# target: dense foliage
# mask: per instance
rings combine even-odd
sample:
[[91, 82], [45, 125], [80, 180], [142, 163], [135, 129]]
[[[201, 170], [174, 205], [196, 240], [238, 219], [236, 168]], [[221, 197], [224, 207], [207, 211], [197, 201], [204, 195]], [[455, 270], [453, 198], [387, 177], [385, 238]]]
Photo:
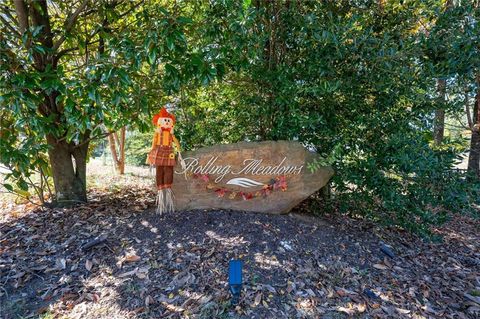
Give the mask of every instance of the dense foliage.
[[[475, 185], [462, 183], [462, 176], [449, 172], [462, 152], [469, 148], [462, 129], [451, 127], [443, 143], [434, 146], [432, 133], [435, 110], [446, 110], [448, 118], [466, 122], [464, 108], [478, 103], [479, 45], [478, 6], [473, 2], [439, 1], [249, 1], [222, 0], [218, 1], [138, 1], [79, 1], [74, 7], [86, 6], [71, 27], [68, 23], [73, 14], [64, 3], [42, 2], [48, 8], [54, 40], [65, 38], [60, 47], [43, 40], [49, 35], [37, 20], [27, 30], [2, 33], [1, 42], [1, 161], [10, 168], [18, 189], [26, 190], [32, 169], [49, 171], [53, 157], [37, 156], [57, 147], [58, 141], [66, 141], [71, 152], [89, 141], [127, 124], [142, 131], [147, 130], [149, 114], [161, 103], [174, 102], [179, 124], [176, 129], [186, 150], [216, 143], [278, 139], [298, 140], [322, 153], [337, 172], [332, 182], [334, 206], [342, 211], [419, 231], [427, 230], [429, 224], [444, 221], [447, 211], [468, 208], [476, 194]], [[135, 148], [135, 159], [127, 157], [127, 161], [140, 163], [147, 139], [138, 134], [139, 139], [127, 140], [127, 148]], [[15, 27], [16, 10], [7, 8], [2, 18], [4, 31]], [[437, 84], [440, 80], [446, 82], [446, 100], [438, 99]], [[468, 129], [473, 129], [478, 118], [473, 118]], [[37, 11], [35, 2], [25, 2]]]
[[[186, 88], [179, 104], [184, 113], [182, 136], [190, 148], [206, 144], [242, 140], [295, 139], [315, 148], [327, 158], [337, 171], [332, 184], [335, 204], [341, 211], [372, 218], [385, 224], [398, 225], [422, 232], [427, 231], [430, 224], [444, 221], [448, 212], [467, 209], [477, 194], [476, 186], [463, 183], [463, 176], [450, 171], [458, 161], [458, 155], [468, 147], [462, 136], [450, 134], [440, 147], [432, 147], [433, 112], [438, 108], [445, 109], [453, 117], [463, 117], [463, 104], [459, 104], [458, 90], [464, 90], [464, 83], [476, 87], [472, 77], [478, 70], [478, 23], [478, 9], [466, 4], [448, 9], [443, 1], [340, 2], [291, 2], [275, 1], [266, 3], [259, 1], [246, 8], [236, 8], [239, 13], [223, 14], [233, 3], [218, 3], [205, 13], [212, 17], [211, 29], [221, 28], [223, 36], [217, 46], [238, 48], [233, 55], [235, 64], [221, 81], [211, 86], [194, 90]], [[448, 91], [452, 96], [445, 104], [437, 100], [436, 83], [437, 78], [449, 78]], [[475, 101], [475, 88], [470, 93]], [[462, 83], [459, 78], [471, 77]]]
[[146, 165], [147, 155], [151, 148], [152, 142], [152, 136], [151, 132], [143, 133], [138, 132], [134, 132], [126, 138], [126, 163], [137, 166]]

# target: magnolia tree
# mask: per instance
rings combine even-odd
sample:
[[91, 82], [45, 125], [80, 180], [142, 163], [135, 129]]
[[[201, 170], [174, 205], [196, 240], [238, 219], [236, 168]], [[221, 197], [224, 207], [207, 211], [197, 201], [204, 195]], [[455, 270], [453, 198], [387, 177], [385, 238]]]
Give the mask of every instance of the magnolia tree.
[[[145, 126], [151, 109], [158, 107], [162, 97], [177, 89], [182, 81], [187, 81], [186, 77], [202, 79], [202, 53], [192, 53], [188, 51], [184, 32], [192, 21], [181, 15], [187, 8], [168, 7], [159, 2], [116, 0], [103, 1], [83, 0], [79, 1], [9, 0], [3, 3], [0, 15], [0, 103], [0, 162], [10, 170], [4, 184], [5, 189], [28, 196], [28, 187], [33, 185], [32, 174], [40, 172], [43, 186], [50, 175], [54, 181], [53, 198], [54, 202], [62, 205], [86, 201], [86, 164], [90, 141], [103, 137], [125, 125]], [[39, 195], [43, 201], [42, 186]]]

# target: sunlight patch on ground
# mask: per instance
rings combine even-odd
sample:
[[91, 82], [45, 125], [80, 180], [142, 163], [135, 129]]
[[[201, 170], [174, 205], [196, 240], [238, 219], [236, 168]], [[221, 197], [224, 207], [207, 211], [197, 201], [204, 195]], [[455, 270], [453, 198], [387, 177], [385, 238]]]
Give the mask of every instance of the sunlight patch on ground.
[[314, 316], [317, 312], [318, 314], [316, 304], [311, 298], [299, 298], [295, 305], [296, 310], [297, 308], [298, 313], [302, 315], [303, 316]]
[[[144, 220], [140, 221], [141, 225], [148, 229], [149, 229], [150, 232], [157, 234], [158, 232], [158, 228], [151, 225], [148, 221]], [[133, 227], [133, 226], [131, 227], [132, 229]], [[128, 226], [130, 227], [130, 225]]]
[[74, 306], [69, 314], [69, 318], [75, 319], [90, 318], [102, 319], [105, 318], [116, 318], [121, 319], [129, 317], [128, 311], [122, 309], [120, 304], [112, 301], [117, 300], [121, 300], [121, 297], [115, 289], [111, 288], [104, 288], [101, 295], [92, 298], [87, 295], [84, 300]]
[[273, 267], [281, 267], [281, 265], [276, 256], [268, 256], [264, 254], [259, 253], [255, 253], [255, 261], [259, 266], [260, 267], [264, 269], [270, 269]]
[[224, 237], [220, 235], [213, 231], [209, 231], [204, 232], [207, 236], [220, 242], [224, 245], [228, 247], [241, 246], [248, 243], [248, 242], [244, 240], [244, 238], [240, 236], [228, 237]]

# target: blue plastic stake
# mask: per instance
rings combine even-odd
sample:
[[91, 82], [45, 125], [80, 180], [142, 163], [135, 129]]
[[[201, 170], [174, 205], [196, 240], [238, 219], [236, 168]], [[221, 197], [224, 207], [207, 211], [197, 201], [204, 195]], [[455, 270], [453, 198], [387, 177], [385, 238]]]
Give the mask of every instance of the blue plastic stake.
[[231, 303], [232, 305], [236, 305], [238, 304], [242, 287], [242, 270], [243, 262], [240, 260], [230, 260], [229, 265], [229, 287], [230, 291], [232, 294], [232, 299]]

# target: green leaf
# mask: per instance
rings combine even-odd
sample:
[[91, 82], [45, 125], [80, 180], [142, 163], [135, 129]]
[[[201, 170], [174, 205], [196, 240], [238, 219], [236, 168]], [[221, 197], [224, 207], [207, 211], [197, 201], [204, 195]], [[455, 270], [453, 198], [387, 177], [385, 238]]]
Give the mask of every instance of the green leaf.
[[28, 191], [28, 185], [22, 178], [17, 184], [20, 188], [20, 189], [24, 191]]
[[33, 46], [33, 49], [38, 52], [44, 54], [46, 53], [46, 49], [41, 45], [37, 45]]
[[98, 100], [96, 98], [96, 92], [95, 88], [90, 88], [88, 92], [88, 96], [90, 100], [94, 101]]
[[157, 50], [158, 49], [154, 48], [149, 52], [149, 55], [148, 56], [150, 65], [154, 65], [156, 62], [157, 54]]
[[172, 36], [168, 36], [166, 39], [167, 48], [172, 51], [174, 50], [175, 46], [174, 42], [174, 38]]
[[15, 188], [14, 193], [18, 194], [27, 198], [30, 198], [31, 197], [31, 193], [26, 190], [20, 189], [16, 189]]
[[177, 18], [177, 21], [182, 24], [189, 24], [193, 22], [192, 18], [188, 17], [181, 16]]

